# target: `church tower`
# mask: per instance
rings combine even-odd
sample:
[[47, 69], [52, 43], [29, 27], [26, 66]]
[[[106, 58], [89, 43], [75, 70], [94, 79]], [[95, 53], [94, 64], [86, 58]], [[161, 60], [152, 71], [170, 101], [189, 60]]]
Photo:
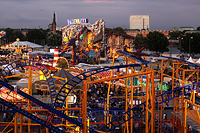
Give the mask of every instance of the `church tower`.
[[55, 32], [56, 32], [56, 25], [55, 16], [55, 12], [54, 12], [52, 25], [52, 31]]

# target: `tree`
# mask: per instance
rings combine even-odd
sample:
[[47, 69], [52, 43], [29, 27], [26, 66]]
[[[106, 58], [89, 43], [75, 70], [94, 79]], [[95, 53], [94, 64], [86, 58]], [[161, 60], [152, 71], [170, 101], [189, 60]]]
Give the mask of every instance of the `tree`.
[[189, 49], [191, 49], [191, 52], [193, 54], [200, 54], [200, 50], [199, 52], [200, 46], [200, 33], [187, 33], [183, 38], [181, 45], [182, 43], [182, 51], [186, 53], [189, 53], [190, 52]]
[[6, 28], [4, 31], [6, 32], [6, 37], [2, 37], [0, 41], [1, 41], [1, 44], [4, 44], [16, 41], [17, 37], [18, 38], [21, 40], [26, 40], [26, 38], [22, 33], [20, 30], [15, 30], [10, 28]]
[[18, 38], [21, 40], [26, 40], [25, 36], [24, 36], [20, 30], [15, 30], [10, 28], [6, 28], [5, 30], [6, 34], [6, 37], [5, 38], [7, 43], [16, 41], [17, 37]]
[[196, 30], [200, 31], [200, 26], [198, 27], [197, 28]]
[[62, 36], [60, 34], [52, 32], [49, 32], [47, 35], [46, 39], [48, 47], [49, 46], [61, 46], [62, 44]]
[[124, 34], [126, 34], [126, 33], [122, 27], [115, 27], [117, 28], [113, 28], [113, 30], [120, 32]]
[[56, 62], [56, 66], [55, 67], [66, 69], [69, 69], [69, 64], [66, 58], [62, 57], [59, 57]]
[[135, 48], [137, 50], [142, 48], [142, 47], [146, 46], [146, 38], [142, 36], [144, 35], [140, 34], [137, 34], [137, 35], [134, 40]]
[[9, 28], [7, 28], [4, 30], [6, 33], [6, 37], [2, 37], [1, 40], [1, 44], [5, 44], [11, 42], [15, 41], [14, 40], [13, 33], [13, 29]]
[[168, 46], [169, 46], [169, 42], [167, 38], [164, 34], [160, 33], [161, 32], [153, 31], [155, 32], [150, 32], [147, 36], [146, 42], [147, 44], [147, 48], [151, 51], [155, 51], [157, 54], [158, 52], [161, 53], [169, 51]]
[[13, 30], [13, 35], [15, 40], [18, 38], [22, 41], [26, 40], [26, 38], [22, 33], [21, 31], [17, 30]]
[[43, 31], [42, 29], [35, 29], [28, 31], [27, 35], [26, 33], [27, 39], [29, 41], [37, 44], [44, 45], [45, 40], [46, 36], [46, 35]]
[[170, 32], [169, 36], [170, 34], [170, 39], [177, 39], [180, 35], [181, 37], [181, 32], [179, 32], [173, 31], [175, 32]]

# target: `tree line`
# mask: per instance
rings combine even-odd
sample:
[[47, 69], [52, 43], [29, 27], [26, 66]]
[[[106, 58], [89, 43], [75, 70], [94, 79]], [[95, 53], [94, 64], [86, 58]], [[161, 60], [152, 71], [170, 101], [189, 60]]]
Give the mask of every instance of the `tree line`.
[[161, 53], [168, 52], [169, 50], [169, 40], [177, 40], [177, 42], [178, 42], [176, 46], [177, 46], [181, 53], [188, 53], [191, 55], [200, 54], [200, 32], [196, 32], [186, 33], [186, 34], [182, 32], [173, 32], [169, 33], [169, 37], [168, 37], [163, 34], [156, 31], [152, 32], [151, 32], [146, 36], [148, 37], [143, 37], [143, 35], [142, 34], [138, 34], [135, 38], [134, 43], [135, 49], [137, 50], [145, 46], [151, 51], [155, 51], [157, 53]]
[[[188, 33], [184, 34], [184, 33], [180, 31], [174, 32], [170, 32], [169, 37], [168, 37], [161, 33], [157, 31], [153, 31], [155, 32], [151, 32], [145, 37], [144, 38], [142, 34], [139, 34], [135, 37], [134, 42], [134, 48], [137, 50], [145, 46], [151, 51], [153, 51], [157, 53], [162, 53], [167, 52], [169, 51], [168, 46], [169, 48], [169, 39], [179, 40], [179, 44], [178, 48], [181, 52], [193, 54], [200, 54], [200, 49], [199, 51], [200, 45], [200, 33], [196, 32], [197, 33]], [[6, 32], [6, 37], [2, 37], [1, 40], [1, 44], [3, 44], [13, 42], [18, 38], [22, 41], [29, 41], [38, 44], [42, 45], [55, 46], [61, 46], [62, 44], [62, 37], [61, 33], [56, 33], [48, 31], [50, 30], [36, 29], [28, 30], [27, 34], [26, 35], [22, 34], [23, 29], [19, 30], [8, 28], [7, 27], [4, 31]], [[112, 29], [123, 33], [126, 34], [126, 32], [121, 27], [117, 27]], [[196, 31], [200, 31], [200, 27], [198, 27]]]
[[[169, 40], [177, 40], [178, 42], [177, 46], [181, 53], [188, 53], [194, 56], [194, 54], [200, 54], [200, 25], [198, 28], [197, 26], [196, 32], [188, 33], [184, 31], [180, 31], [170, 32], [168, 37], [161, 33], [157, 31], [151, 32], [145, 37], [141, 34], [137, 34], [137, 35], [134, 40], [134, 48], [137, 50], [141, 49], [141, 48], [146, 46], [148, 50], [153, 51], [157, 53], [161, 53], [168, 52], [169, 50], [169, 44], [170, 46]], [[113, 30], [118, 31], [122, 33], [126, 34], [126, 33], [123, 28], [119, 27], [115, 27], [117, 28], [113, 28]]]
[[6, 32], [6, 37], [2, 37], [1, 40], [1, 44], [4, 44], [14, 42], [18, 37], [20, 40], [21, 41], [27, 41], [38, 44], [42, 45], [55, 46], [61, 46], [62, 44], [62, 37], [61, 33], [48, 32], [50, 31], [48, 30], [38, 29], [34, 29], [28, 30], [28, 31], [25, 35], [22, 33], [23, 29], [19, 30], [15, 29], [7, 28], [3, 30]]

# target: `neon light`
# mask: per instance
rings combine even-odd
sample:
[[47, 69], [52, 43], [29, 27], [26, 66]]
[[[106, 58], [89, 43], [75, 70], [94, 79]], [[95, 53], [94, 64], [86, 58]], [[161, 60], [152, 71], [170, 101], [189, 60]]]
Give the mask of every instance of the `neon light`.
[[82, 19], [67, 19], [68, 25], [83, 25], [87, 23], [88, 23], [88, 19], [84, 18], [80, 18]]

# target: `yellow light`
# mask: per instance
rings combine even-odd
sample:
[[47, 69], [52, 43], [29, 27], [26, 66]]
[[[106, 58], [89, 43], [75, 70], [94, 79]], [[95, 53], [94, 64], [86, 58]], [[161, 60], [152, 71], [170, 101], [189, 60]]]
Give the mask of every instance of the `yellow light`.
[[68, 42], [68, 38], [66, 37], [64, 37], [63, 41], [66, 42]]
[[89, 48], [92, 48], [92, 45], [89, 45]]
[[88, 52], [89, 50], [89, 48], [87, 48], [84, 50]]
[[96, 48], [95, 51], [97, 54], [99, 50]]

